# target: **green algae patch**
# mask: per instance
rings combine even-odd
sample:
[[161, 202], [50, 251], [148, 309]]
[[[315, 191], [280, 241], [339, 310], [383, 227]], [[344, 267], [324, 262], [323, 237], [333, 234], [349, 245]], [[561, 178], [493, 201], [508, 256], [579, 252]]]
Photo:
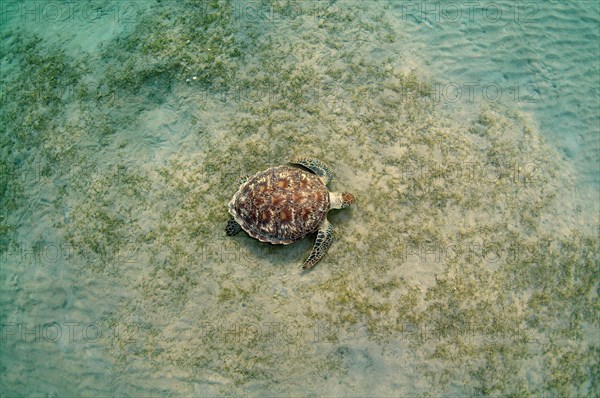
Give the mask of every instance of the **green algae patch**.
[[[204, 2], [185, 1], [176, 3], [157, 4], [153, 6], [152, 12], [144, 15], [132, 33], [121, 39], [107, 50], [104, 56], [111, 60], [117, 59], [121, 64], [109, 64], [103, 82], [112, 91], [124, 91], [136, 94], [142, 89], [168, 90], [175, 81], [188, 79], [205, 88], [221, 87], [225, 90], [235, 75], [235, 69], [231, 60], [241, 54], [235, 43], [230, 23], [232, 8], [228, 1]], [[159, 91], [153, 95], [165, 95]]]

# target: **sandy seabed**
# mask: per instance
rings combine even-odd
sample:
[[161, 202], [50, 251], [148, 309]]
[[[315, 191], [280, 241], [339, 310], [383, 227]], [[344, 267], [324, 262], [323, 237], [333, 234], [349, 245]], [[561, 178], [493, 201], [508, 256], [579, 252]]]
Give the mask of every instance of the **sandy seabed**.
[[[0, 207], [2, 354], [0, 362], [2, 396], [293, 396], [316, 395], [343, 396], [594, 396], [598, 394], [598, 178], [597, 114], [593, 55], [577, 51], [580, 69], [565, 68], [560, 47], [597, 48], [597, 32], [545, 52], [528, 36], [561, 10], [537, 10], [538, 19], [498, 21], [491, 15], [455, 26], [408, 15], [416, 10], [385, 2], [186, 1], [128, 2], [100, 1], [90, 5], [16, 1], [2, 9], [0, 116], [2, 121]], [[227, 205], [240, 177], [299, 156], [317, 156], [336, 170], [329, 189], [354, 193], [357, 206], [330, 214], [336, 238], [326, 257], [311, 273], [299, 269], [314, 242], [312, 237], [290, 246], [271, 246], [241, 235], [226, 238]], [[508, 96], [498, 100], [452, 101], [448, 88], [458, 81], [477, 82], [476, 70], [458, 61], [463, 47], [469, 59], [482, 59], [479, 86], [522, 87], [526, 100], [542, 96], [540, 106]], [[583, 22], [598, 27], [598, 12], [578, 8]], [[487, 30], [502, 55], [496, 57], [481, 44]], [[575, 80], [589, 83], [589, 100], [577, 95]], [[523, 44], [509, 63], [511, 40]], [[567, 33], [571, 19], [559, 20]], [[479, 43], [473, 50], [463, 40]], [[560, 122], [569, 133], [558, 134]]]

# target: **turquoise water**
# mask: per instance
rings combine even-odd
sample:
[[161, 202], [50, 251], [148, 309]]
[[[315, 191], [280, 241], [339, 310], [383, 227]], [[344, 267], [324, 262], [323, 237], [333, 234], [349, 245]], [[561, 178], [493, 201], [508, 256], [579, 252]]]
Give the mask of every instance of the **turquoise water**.
[[599, 3], [591, 1], [570, 2], [488, 2], [473, 4], [456, 2], [434, 3], [390, 2], [392, 12], [402, 26], [412, 50], [411, 54], [426, 66], [433, 79], [439, 84], [437, 97], [440, 102], [479, 105], [506, 101], [531, 114], [538, 124], [540, 132], [571, 162], [577, 165], [577, 171], [582, 183], [598, 190], [599, 184], [598, 164], [600, 157], [598, 99], [600, 90], [598, 60], [600, 56], [598, 45], [600, 32], [598, 24], [600, 12]]
[[[5, 396], [515, 396], [598, 396], [598, 346], [599, 83], [600, 8], [596, 2], [484, 3], [221, 1], [105, 1], [92, 2], [13, 1], [0, 4], [0, 209], [0, 395]], [[358, 200], [351, 208], [328, 213], [336, 238], [324, 259], [309, 273], [299, 268], [311, 249], [314, 236], [286, 247], [260, 243], [244, 234], [226, 238], [227, 206], [240, 178], [299, 156], [315, 156], [335, 169], [330, 191], [351, 191]]]

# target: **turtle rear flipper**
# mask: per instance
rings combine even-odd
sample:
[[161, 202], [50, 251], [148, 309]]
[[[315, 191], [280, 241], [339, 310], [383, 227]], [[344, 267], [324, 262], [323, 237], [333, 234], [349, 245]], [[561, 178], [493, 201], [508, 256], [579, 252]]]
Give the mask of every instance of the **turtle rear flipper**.
[[235, 221], [233, 217], [228, 221], [228, 222], [225, 229], [227, 237], [228, 236], [232, 236], [238, 234], [241, 230], [241, 226]]
[[331, 245], [333, 238], [333, 228], [331, 224], [325, 219], [323, 223], [320, 225], [315, 243], [311, 252], [309, 256], [302, 266], [303, 270], [308, 270], [318, 263], [325, 254]]

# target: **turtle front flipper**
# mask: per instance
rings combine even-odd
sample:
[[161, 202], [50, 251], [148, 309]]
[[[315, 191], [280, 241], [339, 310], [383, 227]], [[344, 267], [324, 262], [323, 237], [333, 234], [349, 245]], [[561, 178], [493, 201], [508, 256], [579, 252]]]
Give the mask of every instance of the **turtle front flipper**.
[[323, 162], [315, 158], [307, 157], [301, 157], [303, 158], [298, 158], [289, 163], [294, 164], [298, 164], [303, 166], [307, 168], [317, 175], [321, 179], [326, 186], [331, 179], [332, 175], [331, 168]]
[[235, 221], [233, 217], [228, 221], [228, 222], [225, 229], [227, 237], [228, 236], [232, 236], [238, 234], [241, 230], [241, 226]]
[[311, 252], [308, 258], [304, 263], [302, 269], [307, 270], [311, 268], [318, 263], [325, 254], [331, 245], [333, 238], [333, 228], [331, 224], [325, 219], [319, 228], [317, 237], [315, 243]]

